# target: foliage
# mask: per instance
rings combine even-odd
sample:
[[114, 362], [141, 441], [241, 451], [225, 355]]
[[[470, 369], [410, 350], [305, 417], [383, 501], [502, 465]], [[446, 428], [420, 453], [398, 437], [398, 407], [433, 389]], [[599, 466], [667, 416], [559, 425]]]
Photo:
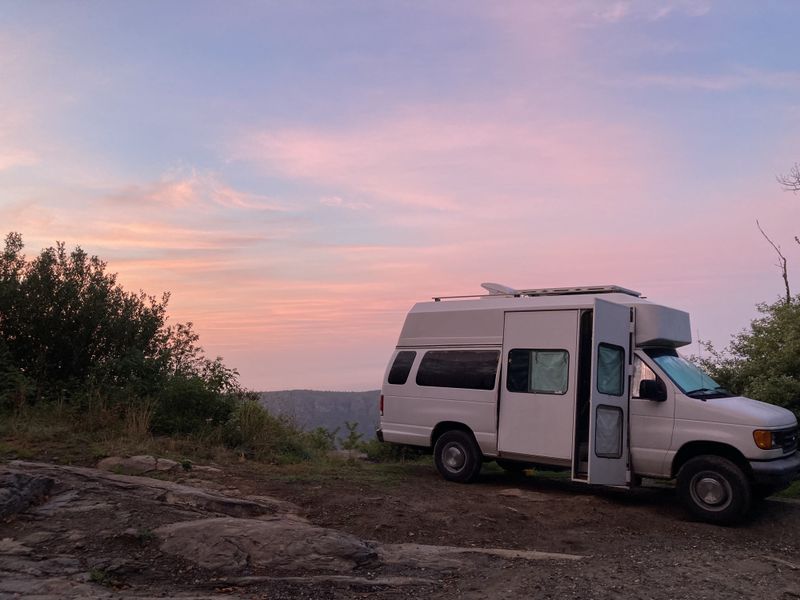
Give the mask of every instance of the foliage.
[[707, 343], [708, 356], [698, 360], [699, 364], [724, 387], [735, 393], [743, 395], [791, 409], [800, 417], [800, 296], [793, 296], [788, 304], [784, 298], [771, 304], [761, 304], [757, 307], [761, 316], [752, 321], [749, 328], [734, 336], [728, 348], [720, 352]]
[[226, 446], [237, 450], [246, 456], [271, 462], [294, 462], [306, 460], [322, 455], [333, 447], [331, 434], [324, 430], [315, 430], [311, 432], [301, 431], [288, 417], [278, 417], [271, 414], [253, 396], [241, 401], [234, 409], [230, 418], [224, 428], [223, 440]]
[[17, 407], [21, 405], [27, 390], [27, 380], [21, 371], [17, 368], [3, 339], [0, 337], [0, 409], [9, 409]]
[[[324, 455], [334, 447], [337, 433], [320, 428], [310, 432], [301, 431], [290, 419], [270, 415], [252, 394], [239, 384], [237, 371], [226, 366], [220, 358], [206, 358], [192, 323], [169, 324], [167, 314], [168, 292], [159, 297], [125, 291], [103, 261], [78, 247], [71, 251], [61, 242], [30, 259], [24, 255], [21, 235], [9, 233], [0, 257], [0, 434], [17, 443], [68, 445], [85, 448], [88, 440], [98, 444], [140, 448], [161, 443], [155, 436], [169, 436], [165, 443], [177, 442], [196, 449], [225, 448], [243, 456], [276, 463], [302, 461]], [[348, 423], [344, 447], [355, 451], [362, 444], [356, 423]]]
[[168, 325], [166, 312], [169, 294], [165, 293], [158, 299], [143, 292], [128, 293], [117, 282], [117, 275], [106, 271], [107, 264], [95, 256], [89, 256], [78, 246], [69, 253], [63, 243], [46, 249], [29, 261], [22, 252], [23, 244], [20, 234], [9, 233], [0, 260], [0, 374], [9, 371], [9, 364], [33, 386], [35, 399], [74, 398], [93, 388], [113, 396], [124, 389], [124, 395], [154, 396], [170, 377], [179, 377], [178, 386], [190, 386], [199, 379], [207, 390], [217, 394], [242, 393], [236, 371], [225, 366], [219, 358], [212, 360], [205, 357], [191, 323]]
[[313, 449], [320, 453], [325, 453], [334, 449], [336, 445], [336, 436], [339, 430], [339, 427], [332, 431], [320, 426], [306, 433], [308, 442]]
[[22, 236], [13, 232], [7, 235], [0, 259], [0, 409], [47, 401], [67, 404], [81, 410], [87, 427], [105, 427], [110, 420], [126, 417], [126, 427], [140, 436], [146, 433], [187, 434], [223, 426], [231, 417], [236, 406], [248, 395], [238, 382], [238, 373], [224, 364], [221, 358], [207, 359], [191, 323], [168, 324], [167, 310], [168, 292], [159, 297], [125, 291], [104, 262], [77, 247], [70, 252], [61, 241], [30, 260], [23, 253]]
[[362, 436], [357, 430], [358, 428], [358, 422], [345, 421], [345, 426], [347, 430], [347, 435], [339, 440], [343, 449], [350, 451], [356, 450], [359, 446]]
[[178, 374], [165, 379], [164, 387], [157, 395], [157, 403], [152, 419], [151, 432], [158, 434], [186, 434], [209, 429], [226, 423], [232, 414], [237, 400], [237, 396], [220, 394], [208, 386], [200, 376]]

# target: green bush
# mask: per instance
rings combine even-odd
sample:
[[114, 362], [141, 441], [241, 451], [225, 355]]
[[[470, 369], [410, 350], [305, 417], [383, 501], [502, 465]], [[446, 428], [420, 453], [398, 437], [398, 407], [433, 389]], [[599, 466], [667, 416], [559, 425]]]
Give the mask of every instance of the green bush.
[[119, 285], [115, 274], [106, 272], [106, 263], [77, 247], [69, 252], [61, 242], [30, 259], [25, 258], [21, 235], [10, 232], [0, 255], [0, 410], [9, 415], [24, 412], [29, 408], [75, 417], [66, 421], [75, 433], [117, 435], [142, 441], [152, 434], [177, 437], [206, 446], [223, 444], [247, 456], [277, 462], [295, 462], [318, 456], [332, 448], [335, 434], [320, 430], [302, 432], [288, 419], [272, 416], [239, 384], [237, 370], [226, 367], [221, 358], [207, 359], [191, 323], [168, 325], [166, 311], [169, 293], [158, 299], [143, 292], [128, 293]]
[[155, 397], [156, 404], [152, 418], [151, 429], [153, 433], [168, 435], [197, 433], [219, 427], [228, 422], [235, 410], [238, 400], [236, 395], [220, 393], [208, 388], [205, 381], [197, 376], [176, 375], [166, 380], [164, 387]]
[[788, 408], [800, 417], [800, 295], [787, 300], [783, 299], [770, 304], [761, 304], [757, 306], [761, 315], [750, 323], [749, 328], [733, 336], [730, 345], [723, 351], [718, 351], [706, 343], [707, 356], [695, 359], [719, 384], [735, 393]]
[[4, 250], [0, 254], [0, 398], [23, 392], [33, 400], [51, 400], [73, 403], [92, 393], [99, 393], [105, 397], [119, 398], [121, 391], [133, 397], [162, 396], [161, 424], [165, 429], [182, 431], [196, 428], [187, 422], [173, 426], [176, 389], [182, 389], [202, 403], [200, 410], [203, 419], [216, 419], [227, 410], [224, 398], [214, 399], [198, 390], [198, 386], [222, 396], [242, 393], [237, 372], [225, 366], [220, 358], [210, 359], [205, 356], [191, 323], [168, 325], [166, 312], [169, 294], [165, 293], [158, 299], [143, 292], [129, 293], [118, 284], [116, 274], [107, 272], [106, 263], [95, 256], [89, 256], [79, 246], [68, 252], [63, 242], [44, 250], [36, 257], [28, 260], [23, 253], [22, 236], [12, 232], [6, 237]]
[[2, 338], [0, 338], [0, 409], [7, 409], [18, 408], [24, 401], [29, 385], [23, 373], [14, 365], [10, 354], [7, 347]]
[[326, 453], [332, 450], [336, 447], [336, 436], [338, 429], [331, 431], [323, 427], [318, 427], [313, 430], [304, 434], [305, 438], [311, 449], [320, 454]]
[[331, 447], [330, 436], [317, 431], [305, 432], [296, 427], [288, 418], [271, 415], [255, 398], [246, 398], [237, 405], [224, 429], [223, 439], [226, 446], [239, 451], [246, 455], [256, 459], [282, 463], [305, 461], [320, 455]]

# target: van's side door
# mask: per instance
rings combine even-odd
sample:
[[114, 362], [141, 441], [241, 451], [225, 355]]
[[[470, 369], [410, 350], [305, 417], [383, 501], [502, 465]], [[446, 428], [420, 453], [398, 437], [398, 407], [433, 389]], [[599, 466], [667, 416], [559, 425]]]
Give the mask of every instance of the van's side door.
[[633, 310], [627, 306], [596, 299], [594, 306], [592, 349], [592, 373], [590, 393], [590, 416], [588, 481], [593, 484], [622, 485], [627, 484], [628, 458], [628, 429], [629, 387]]
[[578, 323], [579, 315], [577, 310], [544, 310], [525, 312], [507, 312], [505, 316], [502, 381], [498, 423], [498, 451], [501, 457], [545, 459], [549, 462], [569, 464], [572, 454], [575, 403]]

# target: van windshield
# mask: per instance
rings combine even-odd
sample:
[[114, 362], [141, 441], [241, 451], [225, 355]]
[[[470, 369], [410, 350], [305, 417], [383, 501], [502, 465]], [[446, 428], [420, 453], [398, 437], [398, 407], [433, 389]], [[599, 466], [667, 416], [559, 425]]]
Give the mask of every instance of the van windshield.
[[692, 363], [678, 355], [677, 351], [673, 349], [648, 349], [644, 352], [654, 361], [687, 396], [704, 399], [711, 398], [729, 397], [733, 395], [720, 386], [709, 376]]

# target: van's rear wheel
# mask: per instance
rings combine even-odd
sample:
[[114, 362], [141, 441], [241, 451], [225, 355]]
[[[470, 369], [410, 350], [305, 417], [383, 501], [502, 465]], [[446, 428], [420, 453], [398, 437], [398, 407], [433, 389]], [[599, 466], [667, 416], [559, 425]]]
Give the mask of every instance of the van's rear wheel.
[[470, 433], [460, 430], [452, 430], [446, 432], [439, 437], [434, 448], [434, 457], [437, 470], [445, 479], [462, 483], [473, 481], [480, 471], [482, 464], [482, 456], [479, 448], [474, 438]]
[[693, 516], [700, 520], [713, 523], [724, 524], [734, 523], [741, 520], [748, 512], [752, 500], [751, 489], [746, 476], [738, 466], [726, 458], [710, 455], [696, 457], [688, 461], [681, 467], [677, 480], [679, 496], [686, 507]]

